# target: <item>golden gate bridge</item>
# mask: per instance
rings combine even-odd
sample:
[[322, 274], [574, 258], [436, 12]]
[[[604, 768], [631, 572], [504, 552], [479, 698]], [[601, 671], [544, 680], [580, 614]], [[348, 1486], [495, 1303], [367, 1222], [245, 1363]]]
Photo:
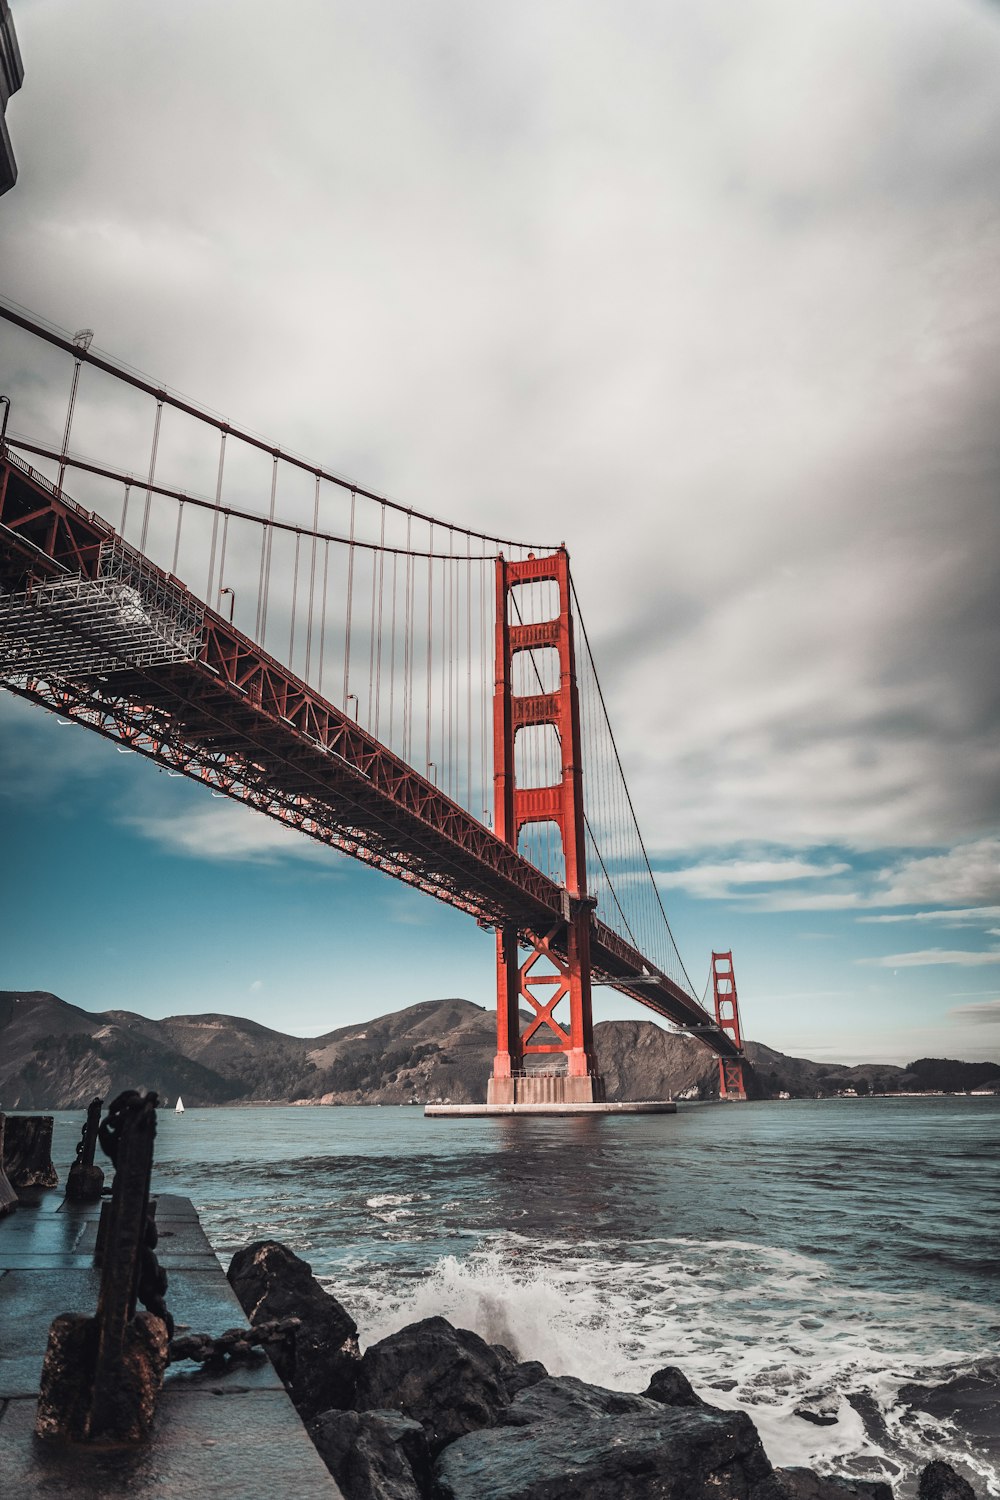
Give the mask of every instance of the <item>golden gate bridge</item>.
[[[599, 1103], [605, 1097], [594, 1054], [591, 986], [607, 984], [701, 1041], [718, 1055], [722, 1098], [746, 1098], [747, 1076], [731, 952], [712, 954], [706, 995], [699, 999], [679, 955], [636, 817], [572, 579], [568, 549], [484, 533], [401, 505], [251, 434], [94, 350], [89, 329], [71, 337], [12, 304], [0, 304], [15, 398], [0, 395], [0, 684], [18, 695], [459, 908], [496, 933], [498, 1038], [487, 1100], [494, 1105]], [[68, 376], [69, 400], [64, 416], [52, 394]]]

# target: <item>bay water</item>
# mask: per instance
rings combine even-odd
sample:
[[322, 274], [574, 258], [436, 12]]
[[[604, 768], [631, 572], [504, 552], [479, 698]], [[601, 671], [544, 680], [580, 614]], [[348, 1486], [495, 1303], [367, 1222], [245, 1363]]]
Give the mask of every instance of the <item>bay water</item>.
[[[912, 1493], [915, 1473], [933, 1456], [961, 1461], [983, 1495], [1000, 1496], [999, 1452], [958, 1423], [914, 1412], [898, 1393], [909, 1382], [942, 1383], [997, 1355], [1000, 1330], [1000, 1098], [933, 1097], [680, 1106], [677, 1115], [587, 1118], [427, 1119], [414, 1107], [219, 1108], [160, 1113], [154, 1186], [190, 1195], [222, 1264], [253, 1239], [279, 1238], [303, 1257], [357, 1319], [363, 1346], [412, 1321], [437, 1313], [561, 1374], [639, 1392], [657, 1367], [676, 1363], [713, 1404], [748, 1410], [773, 1461], [891, 1479], [900, 1495]], [[79, 1116], [58, 1115], [56, 1151], [71, 1160]]]

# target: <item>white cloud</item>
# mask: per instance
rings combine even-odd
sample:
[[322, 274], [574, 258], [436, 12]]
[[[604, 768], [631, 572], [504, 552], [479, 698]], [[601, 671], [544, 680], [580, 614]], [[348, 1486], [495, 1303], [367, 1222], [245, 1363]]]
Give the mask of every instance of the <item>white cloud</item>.
[[164, 852], [213, 861], [248, 861], [260, 863], [290, 858], [332, 863], [339, 857], [335, 852], [281, 823], [238, 803], [225, 800], [209, 800], [206, 805], [172, 813], [141, 814], [125, 813], [119, 820], [159, 845]]
[[996, 964], [1000, 964], [1000, 949], [983, 952], [978, 951], [948, 950], [931, 949], [856, 960], [861, 964], [892, 969], [929, 966], [954, 966], [975, 967]]
[[929, 901], [967, 906], [973, 903], [987, 903], [1000, 899], [1000, 838], [989, 837], [960, 845], [943, 853], [909, 859], [881, 876], [881, 885], [875, 905], [918, 905]]
[[932, 923], [936, 925], [949, 926], [980, 925], [1000, 917], [1000, 906], [983, 906], [966, 909], [953, 909], [941, 908], [925, 911], [861, 916], [856, 919], [861, 923], [879, 924], [909, 922]]
[[731, 860], [718, 863], [692, 866], [681, 870], [656, 872], [656, 881], [663, 888], [682, 888], [697, 896], [712, 899], [720, 899], [734, 894], [732, 888], [750, 885], [764, 885], [836, 876], [849, 870], [850, 866], [842, 862], [825, 864], [790, 858], [786, 859]]
[[960, 1023], [969, 1023], [975, 1025], [991, 1025], [1000, 1026], [1000, 997], [987, 1002], [973, 1004], [952, 1009], [948, 1013], [949, 1018]]
[[[58, 0], [16, 18], [33, 77], [8, 108], [22, 173], [5, 206], [5, 284], [11, 295], [71, 328], [93, 324], [100, 344], [283, 444], [447, 517], [567, 540], [645, 835], [660, 853], [766, 842], [799, 851], [826, 845], [927, 848], [996, 829], [997, 490], [995, 268], [1000, 248], [994, 189], [1000, 167], [1000, 31], [990, 10], [943, 0], [739, 0], [710, 5], [548, 7], [309, 3], [276, 32], [260, 0], [245, 0], [237, 43], [225, 7], [187, 7], [181, 27], [164, 29], [157, 10], [112, 0], [97, 10]], [[82, 391], [78, 441], [138, 469], [149, 457], [149, 422], [110, 412]], [[60, 435], [66, 384], [64, 367], [22, 367], [16, 421]], [[205, 140], [229, 141], [225, 175], [213, 171]], [[192, 485], [212, 488], [211, 458]]]

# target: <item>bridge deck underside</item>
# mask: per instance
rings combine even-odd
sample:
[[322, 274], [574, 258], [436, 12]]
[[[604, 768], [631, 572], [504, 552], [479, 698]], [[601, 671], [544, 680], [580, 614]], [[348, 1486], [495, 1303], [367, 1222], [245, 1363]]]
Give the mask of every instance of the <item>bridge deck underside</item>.
[[[564, 891], [377, 740], [158, 569], [160, 588], [182, 592], [204, 623], [189, 658], [144, 665], [108, 662], [106, 646], [95, 670], [52, 671], [37, 654], [0, 664], [0, 679], [11, 691], [73, 719], [171, 769], [177, 770], [470, 913], [488, 927], [511, 921], [524, 933], [561, 929]], [[19, 619], [28, 607], [52, 611], [51, 594], [37, 584], [68, 577], [99, 582], [101, 544], [126, 547], [104, 522], [80, 509], [8, 452], [0, 454], [0, 601]], [[590, 938], [594, 973], [665, 1019], [695, 1031], [720, 1056], [735, 1055], [733, 1045], [701, 1005], [595, 917]], [[86, 647], [86, 618], [72, 626]], [[62, 618], [53, 617], [53, 635], [65, 634]], [[136, 552], [136, 568], [152, 566]], [[642, 985], [628, 983], [645, 974]]]

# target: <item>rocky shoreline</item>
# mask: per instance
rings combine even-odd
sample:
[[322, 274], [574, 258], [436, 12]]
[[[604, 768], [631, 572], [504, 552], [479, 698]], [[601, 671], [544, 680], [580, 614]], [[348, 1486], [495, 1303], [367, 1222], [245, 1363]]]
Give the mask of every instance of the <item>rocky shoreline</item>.
[[[359, 1352], [358, 1327], [346, 1309], [314, 1279], [310, 1266], [278, 1241], [259, 1241], [236, 1254], [226, 1274], [251, 1324], [266, 1336], [266, 1325], [285, 1325], [263, 1343], [322, 1457], [348, 1500], [847, 1500], [898, 1500], [885, 1480], [820, 1475], [810, 1468], [773, 1468], [749, 1415], [713, 1407], [697, 1395], [681, 1371], [669, 1366], [657, 1372], [642, 1393], [628, 1394], [566, 1376], [552, 1377], [538, 1361], [521, 1361], [509, 1350], [435, 1316], [410, 1325]], [[947, 1464], [935, 1460], [919, 1475], [918, 1500], [977, 1500], [971, 1485]]]

